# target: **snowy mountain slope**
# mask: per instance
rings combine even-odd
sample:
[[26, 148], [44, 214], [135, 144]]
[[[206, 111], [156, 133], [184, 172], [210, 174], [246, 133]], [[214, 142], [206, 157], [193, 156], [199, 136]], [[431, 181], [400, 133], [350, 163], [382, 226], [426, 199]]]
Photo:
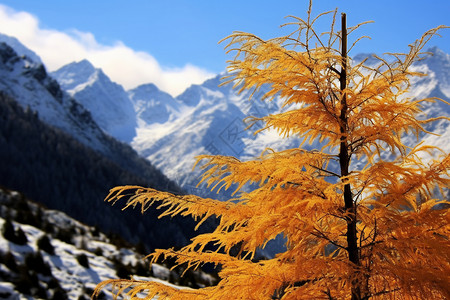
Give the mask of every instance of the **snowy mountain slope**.
[[253, 136], [252, 131], [245, 131], [246, 125], [242, 120], [249, 115], [261, 116], [271, 111], [278, 109], [275, 101], [269, 104], [258, 101], [248, 102], [248, 92], [238, 96], [230, 86], [219, 87], [221, 75], [209, 80], [203, 84], [192, 86], [174, 100], [180, 104], [180, 112], [174, 120], [163, 123], [153, 124], [138, 128], [138, 134], [132, 143], [133, 148], [151, 161], [168, 176], [190, 192], [205, 195], [210, 194], [206, 189], [196, 187], [200, 173], [200, 168], [195, 169], [192, 173], [192, 168], [195, 163], [195, 156], [203, 154], [215, 154], [235, 156], [239, 157], [255, 152], [254, 145], [262, 145], [267, 146], [271, 144], [267, 136], [264, 142], [258, 141], [258, 137]]
[[43, 64], [39, 56], [35, 53], [23, 45], [19, 40], [14, 37], [10, 36], [0, 33], [0, 42], [3, 42], [7, 44], [14, 49], [16, 53], [20, 56], [24, 56], [37, 65], [39, 65]]
[[[195, 188], [199, 173], [198, 171], [191, 172], [195, 161], [195, 156], [201, 154], [210, 154], [231, 155], [241, 159], [245, 159], [257, 156], [267, 147], [279, 149], [284, 149], [298, 146], [299, 140], [295, 138], [282, 139], [274, 132], [265, 132], [255, 136], [251, 134], [253, 130], [245, 131], [246, 125], [241, 121], [247, 116], [263, 116], [279, 110], [278, 98], [271, 102], [260, 101], [264, 91], [258, 91], [249, 102], [249, 93], [246, 91], [239, 95], [230, 85], [220, 86], [220, 76], [205, 82], [204, 84], [192, 86], [176, 99], [191, 108], [175, 120], [149, 128], [138, 128], [138, 134], [132, 143], [133, 148], [150, 160], [170, 178], [176, 181], [190, 192], [201, 194], [205, 192], [204, 188]], [[438, 97], [449, 102], [450, 62], [450, 56], [435, 47], [429, 50], [433, 55], [413, 65], [416, 70], [428, 73], [428, 76], [415, 79], [412, 87], [407, 96], [413, 98]], [[425, 142], [429, 142], [438, 146], [448, 153], [450, 149], [450, 131], [448, 122], [441, 121], [435, 123], [429, 128], [442, 136], [427, 136]], [[424, 105], [425, 114], [429, 117], [434, 117], [438, 115], [450, 115], [449, 107], [439, 102]], [[411, 144], [416, 143], [415, 137], [407, 137]], [[361, 59], [368, 55], [362, 54], [354, 60]], [[317, 148], [317, 144], [306, 147]], [[374, 59], [367, 62], [376, 62]]]
[[[148, 261], [144, 260], [144, 253], [137, 253], [137, 248], [127, 244], [120, 240], [104, 234], [97, 229], [83, 224], [58, 211], [48, 210], [25, 198], [18, 192], [0, 189], [0, 299], [89, 299], [96, 284], [104, 280], [118, 278], [125, 278], [132, 274], [136, 275], [143, 280], [169, 281], [173, 283], [193, 287], [204, 286], [214, 284], [215, 278], [200, 271], [192, 272], [181, 280], [179, 271], [170, 271], [167, 265], [154, 264], [150, 269]], [[112, 294], [106, 288], [98, 299], [112, 299]]]
[[[19, 56], [15, 50], [5, 43], [0, 43], [0, 91], [15, 100], [26, 110], [36, 112], [40, 120], [49, 125], [57, 128], [68, 134], [86, 146], [104, 155], [122, 167], [132, 172], [142, 172], [149, 168], [158, 173], [148, 162], [143, 162], [141, 157], [136, 154], [129, 145], [118, 141], [103, 131], [99, 126], [90, 111], [67, 93], [62, 90], [58, 82], [48, 75], [44, 66], [35, 62], [26, 56]], [[136, 120], [133, 106], [131, 102], [121, 87], [113, 83], [99, 70], [94, 70], [95, 76], [94, 82], [100, 77], [106, 84], [102, 86], [112, 93], [116, 91], [124, 93], [120, 96], [125, 103], [124, 106], [116, 109], [120, 111], [111, 123], [121, 123], [116, 120], [123, 120], [120, 115], [128, 113], [131, 117], [133, 126], [129, 126], [123, 123], [130, 131], [135, 132]], [[93, 97], [93, 106], [102, 97]], [[135, 134], [129, 132], [124, 135], [131, 135], [127, 138], [131, 138]], [[25, 48], [17, 41], [22, 46], [18, 48]]]
[[132, 104], [127, 94], [121, 86], [113, 82], [106, 76], [102, 70], [94, 68], [92, 64], [86, 60], [69, 64], [50, 74], [59, 82], [61, 86], [69, 95], [73, 97], [87, 109], [89, 110], [96, 123], [108, 134], [121, 141], [128, 143], [133, 139], [136, 133], [136, 115]]
[[44, 122], [61, 129], [75, 137], [84, 144], [92, 148], [102, 152], [108, 151], [104, 144], [104, 136], [98, 126], [92, 119], [89, 112], [72, 98], [62, 91], [56, 81], [48, 76], [44, 66], [33, 61], [27, 57], [21, 57], [8, 45], [4, 43], [0, 43], [0, 89], [15, 99], [24, 107], [36, 111]]
[[[174, 121], [169, 127], [165, 124], [160, 124], [147, 128], [142, 128], [138, 129], [138, 137], [134, 140], [132, 144], [135, 149], [154, 163], [158, 167], [166, 170], [166, 176], [174, 178], [186, 185], [187, 182], [182, 182], [188, 178], [181, 178], [179, 170], [185, 170], [192, 169], [195, 162], [195, 156], [204, 153], [204, 149], [209, 147], [221, 147], [225, 150], [227, 154], [231, 154], [232, 150], [227, 148], [225, 143], [219, 140], [220, 144], [213, 145], [212, 142], [218, 132], [214, 131], [234, 118], [242, 118], [243, 114], [236, 106], [230, 103], [218, 103], [212, 108], [210, 103], [206, 101], [200, 101], [200, 103], [187, 114]], [[152, 132], [164, 133], [159, 137]], [[172, 129], [167, 132], [166, 129]], [[210, 151], [215, 151], [211, 148]]]
[[432, 73], [436, 84], [435, 88], [440, 89], [436, 96], [443, 97], [438, 93], [442, 93], [444, 97], [442, 98], [450, 99], [450, 54], [448, 54], [436, 47], [433, 47], [428, 50], [432, 55], [425, 60], [420, 62], [415, 65], [420, 66], [427, 66]]
[[[435, 47], [428, 50], [432, 55], [428, 57], [424, 60], [417, 63], [413, 66], [415, 70], [428, 74], [428, 76], [417, 78], [412, 82], [412, 86], [409, 95], [414, 98], [431, 98], [436, 97], [450, 103], [450, 55]], [[440, 120], [427, 125], [426, 129], [438, 135], [429, 135], [420, 137], [420, 141], [424, 143], [437, 146], [445, 153], [450, 153], [450, 122], [445, 120]], [[436, 100], [435, 102], [428, 102], [423, 104], [424, 118], [431, 118], [443, 116], [450, 117], [450, 106], [440, 101]], [[414, 137], [410, 136], [408, 138], [411, 142], [415, 142]], [[429, 158], [426, 154], [422, 156]]]
[[[409, 95], [415, 98], [438, 97], [448, 102], [450, 98], [450, 55], [435, 47], [428, 50], [432, 55], [428, 56], [425, 60], [420, 61], [413, 66], [413, 70], [427, 74], [429, 76], [415, 78], [412, 82], [412, 84]], [[450, 116], [450, 111], [449, 106], [439, 101], [438, 102], [425, 104], [425, 109], [424, 110], [428, 117], [435, 117], [444, 115], [446, 116]]]

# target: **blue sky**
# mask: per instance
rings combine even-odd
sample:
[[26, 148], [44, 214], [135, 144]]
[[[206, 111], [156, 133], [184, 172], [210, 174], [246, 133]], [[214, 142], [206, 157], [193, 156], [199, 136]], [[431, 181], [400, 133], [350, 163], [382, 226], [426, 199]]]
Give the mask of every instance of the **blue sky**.
[[[252, 1], [236, 0], [221, 1], [179, 0], [158, 1], [146, 0], [73, 1], [47, 0], [1, 0], [3, 14], [19, 22], [11, 23], [0, 21], [0, 32], [15, 36], [42, 57], [50, 71], [73, 60], [80, 60], [84, 54], [96, 66], [101, 68], [116, 81], [129, 88], [144, 82], [154, 81], [159, 87], [175, 95], [192, 83], [199, 83], [206, 78], [223, 71], [229, 58], [218, 41], [236, 30], [251, 32], [267, 39], [287, 32], [278, 27], [286, 21], [285, 16], [290, 15], [305, 17], [308, 4], [307, 0]], [[362, 52], [372, 52], [376, 53], [406, 51], [408, 44], [420, 37], [423, 32], [440, 24], [450, 25], [450, 0], [417, 1], [413, 0], [379, 0], [375, 1], [339, 0], [316, 0], [313, 4], [313, 14], [336, 9], [347, 13], [349, 26], [372, 19], [374, 24], [368, 24], [358, 31], [357, 35], [369, 35], [372, 39], [361, 42], [353, 51], [353, 55]], [[134, 70], [131, 57], [128, 65], [115, 68], [129, 71], [128, 80], [113, 71], [114, 64], [105, 62], [107, 56], [116, 61], [134, 56], [136, 60]], [[441, 31], [443, 38], [434, 38], [429, 45], [436, 46], [450, 54], [450, 29]], [[64, 40], [64, 36], [77, 42], [68, 50], [53, 46], [60, 53], [52, 54], [50, 36]], [[138, 69], [138, 64], [148, 69], [153, 67], [159, 70], [153, 73]], [[102, 55], [100, 49], [109, 50], [108, 54]], [[16, 27], [34, 26], [34, 30]], [[177, 81], [184, 81], [183, 84], [170, 84]], [[68, 45], [72, 42], [61, 42]], [[329, 27], [323, 27], [324, 32]]]

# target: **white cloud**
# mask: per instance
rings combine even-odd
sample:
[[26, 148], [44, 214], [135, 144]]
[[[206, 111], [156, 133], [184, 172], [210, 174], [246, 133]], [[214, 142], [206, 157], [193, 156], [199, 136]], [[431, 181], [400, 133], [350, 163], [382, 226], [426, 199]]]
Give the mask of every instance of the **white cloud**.
[[145, 83], [154, 83], [161, 89], [175, 96], [179, 94], [192, 84], [198, 84], [214, 75], [206, 70], [193, 65], [188, 64], [181, 68], [166, 68], [160, 65], [157, 60], [148, 53], [135, 51], [119, 41], [111, 45], [100, 44], [92, 33], [73, 30], [66, 32], [41, 28], [39, 21], [36, 17], [26, 12], [18, 12], [0, 4], [0, 32], [7, 35], [16, 37], [27, 47], [39, 55], [49, 71], [53, 71], [68, 63], [85, 59], [89, 60], [95, 67], [100, 68], [114, 81], [129, 89]]

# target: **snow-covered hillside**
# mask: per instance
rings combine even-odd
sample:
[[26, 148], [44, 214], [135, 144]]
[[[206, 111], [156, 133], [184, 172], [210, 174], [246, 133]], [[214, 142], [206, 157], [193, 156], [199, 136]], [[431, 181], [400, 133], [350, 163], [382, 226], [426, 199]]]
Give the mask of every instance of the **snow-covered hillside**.
[[[153, 264], [150, 269], [148, 260], [144, 260], [144, 254], [136, 252], [137, 248], [127, 244], [118, 238], [105, 235], [96, 228], [87, 226], [56, 210], [48, 210], [25, 198], [18, 192], [0, 189], [0, 226], [1, 230], [0, 239], [0, 298], [13, 300], [26, 299], [89, 299], [96, 284], [104, 280], [118, 278], [126, 278], [132, 274], [143, 280], [161, 280], [192, 287], [198, 287], [213, 284], [214, 278], [200, 271], [192, 272], [185, 277], [183, 282], [180, 278], [180, 271], [170, 271], [168, 267], [160, 264]], [[98, 299], [112, 299], [112, 294], [106, 288]]]

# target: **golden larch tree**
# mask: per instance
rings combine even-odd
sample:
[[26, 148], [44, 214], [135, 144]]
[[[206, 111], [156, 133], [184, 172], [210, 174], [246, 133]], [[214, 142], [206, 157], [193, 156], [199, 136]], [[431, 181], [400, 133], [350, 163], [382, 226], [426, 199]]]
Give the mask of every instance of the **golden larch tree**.
[[[275, 130], [283, 137], [296, 136], [306, 142], [320, 142], [321, 150], [307, 151], [301, 147], [280, 151], [266, 150], [256, 159], [247, 161], [225, 156], [200, 156], [204, 170], [201, 181], [213, 189], [234, 188], [233, 198], [224, 202], [192, 195], [177, 195], [148, 188], [133, 186], [115, 187], [106, 199], [114, 203], [125, 198], [125, 208], [139, 206], [143, 213], [151, 204], [162, 210], [161, 216], [192, 215], [200, 224], [213, 215], [219, 219], [218, 225], [213, 232], [198, 235], [186, 246], [180, 249], [157, 250], [148, 257], [154, 262], [160, 259], [174, 258], [179, 265], [196, 268], [206, 263], [218, 264], [220, 280], [217, 285], [196, 290], [171, 287], [158, 282], [129, 279], [109, 280], [98, 284], [97, 293], [111, 283], [114, 295], [125, 295], [132, 299], [221, 299], [450, 299], [450, 255], [448, 199], [450, 156], [437, 148], [419, 143], [413, 147], [405, 145], [402, 138], [408, 134], [425, 135], [427, 123], [446, 118], [423, 119], [420, 115], [423, 103], [441, 99], [410, 99], [407, 94], [411, 78], [422, 74], [411, 71], [410, 64], [424, 57], [421, 51], [426, 43], [442, 26], [430, 30], [410, 46], [408, 54], [392, 54], [390, 61], [377, 56], [378, 64], [369, 66], [365, 60], [354, 64], [348, 56], [347, 36], [361, 25], [347, 28], [345, 13], [341, 19], [341, 30], [335, 30], [337, 10], [311, 18], [311, 3], [306, 20], [294, 17], [290, 24], [297, 29], [287, 36], [265, 40], [249, 33], [237, 32], [227, 38], [227, 48], [237, 54], [229, 64], [227, 82], [231, 82], [240, 90], [258, 91], [263, 85], [271, 87], [264, 97], [265, 102], [280, 96], [284, 104], [282, 112], [258, 118], [249, 118], [250, 125], [261, 120], [265, 125], [258, 131]], [[255, 260], [255, 252], [280, 234], [285, 238], [285, 250], [271, 259]], [[322, 15], [333, 16], [329, 33], [320, 36], [314, 29], [314, 23]], [[244, 188], [249, 183], [253, 189]]]

